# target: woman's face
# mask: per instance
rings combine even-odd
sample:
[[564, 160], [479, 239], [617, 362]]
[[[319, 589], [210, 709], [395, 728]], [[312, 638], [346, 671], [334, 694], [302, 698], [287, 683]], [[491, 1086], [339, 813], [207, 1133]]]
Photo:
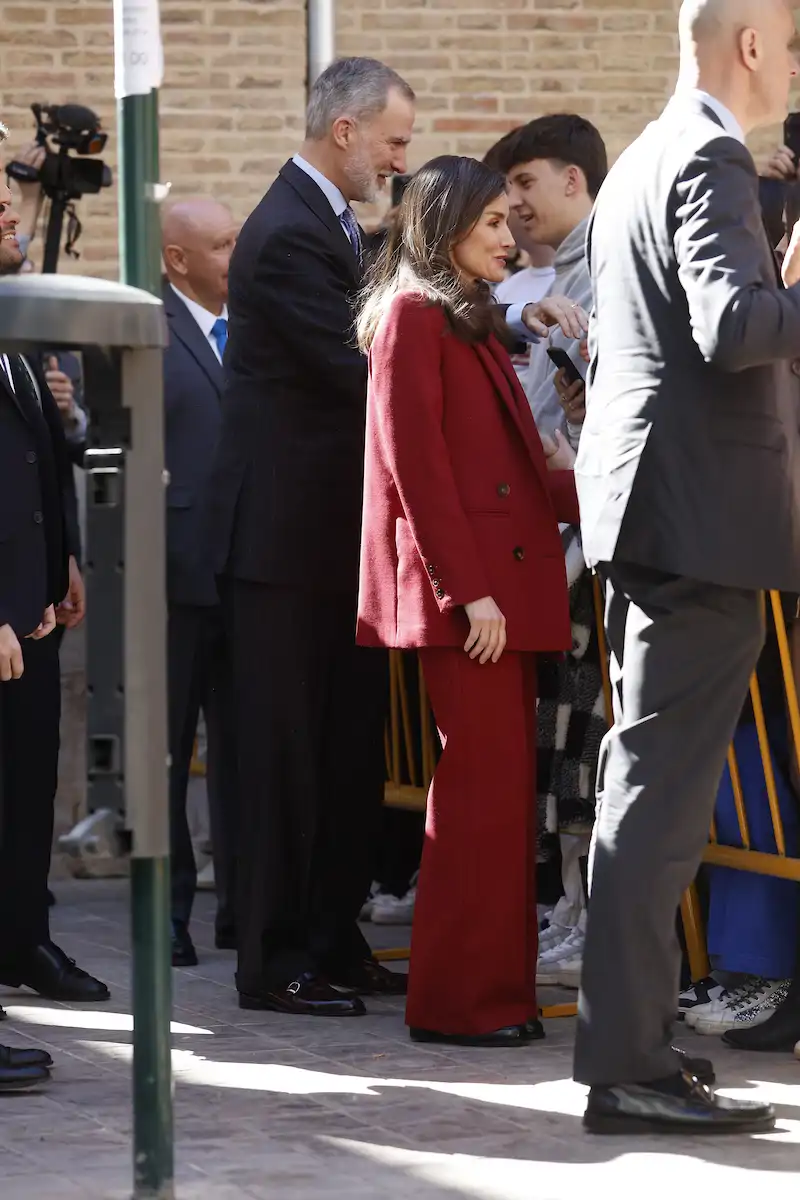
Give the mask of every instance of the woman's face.
[[503, 282], [508, 256], [515, 243], [509, 229], [509, 204], [506, 194], [501, 194], [486, 207], [472, 230], [451, 251], [452, 261], [464, 281], [472, 283], [482, 280], [492, 283]]

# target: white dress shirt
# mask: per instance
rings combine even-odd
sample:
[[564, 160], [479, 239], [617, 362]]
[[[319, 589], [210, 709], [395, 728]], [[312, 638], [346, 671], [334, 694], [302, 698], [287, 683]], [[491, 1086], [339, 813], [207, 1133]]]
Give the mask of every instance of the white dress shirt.
[[679, 90], [676, 94], [677, 98], [687, 96], [697, 100], [711, 109], [721, 122], [724, 130], [727, 134], [743, 144], [746, 140], [744, 133], [739, 122], [732, 112], [720, 101], [708, 93], [700, 89], [693, 88]]
[[218, 319], [228, 320], [228, 312], [227, 305], [223, 306], [222, 312], [218, 315], [214, 314], [181, 292], [175, 285], [171, 284], [172, 289], [186, 306], [198, 325], [217, 359], [221, 363], [222, 359], [217, 342], [211, 332]]
[[299, 155], [295, 154], [292, 161], [316, 183], [327, 199], [334, 213], [338, 218], [343, 231], [349, 243], [353, 245], [348, 229], [342, 220], [343, 213], [350, 207], [346, 199], [337, 186], [319, 171]]

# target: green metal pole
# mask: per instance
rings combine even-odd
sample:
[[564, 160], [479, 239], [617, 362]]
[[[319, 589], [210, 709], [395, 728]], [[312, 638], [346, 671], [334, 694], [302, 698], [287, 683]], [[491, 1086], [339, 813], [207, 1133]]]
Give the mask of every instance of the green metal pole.
[[[134, 1147], [134, 1200], [171, 1200], [174, 1196], [174, 1169], [170, 1026], [172, 994], [169, 910], [170, 879], [168, 847], [159, 845], [164, 836], [143, 838], [149, 845], [137, 847], [135, 828], [131, 868], [134, 1045], [133, 1066]], [[154, 89], [147, 94], [123, 96], [118, 102], [119, 155], [119, 230], [121, 281], [158, 295], [160, 291], [160, 254], [158, 116], [158, 92]]]

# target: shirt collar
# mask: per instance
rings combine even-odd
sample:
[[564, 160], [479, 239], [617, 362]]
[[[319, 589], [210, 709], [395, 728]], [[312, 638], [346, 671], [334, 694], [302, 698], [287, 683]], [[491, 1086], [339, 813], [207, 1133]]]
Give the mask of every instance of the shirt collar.
[[293, 156], [293, 163], [308, 175], [318, 186], [328, 200], [335, 215], [339, 218], [348, 206], [347, 201], [337, 186], [319, 171], [298, 154]]
[[[171, 283], [172, 290], [186, 306], [200, 328], [205, 337], [209, 338], [214, 325], [219, 318], [179, 290], [175, 285]], [[227, 305], [225, 305], [220, 316], [227, 321], [228, 317]]]
[[744, 133], [739, 122], [732, 112], [720, 101], [710, 94], [700, 89], [693, 88], [681, 92], [677, 95], [691, 97], [711, 109], [721, 122], [725, 132], [744, 145], [746, 140]]

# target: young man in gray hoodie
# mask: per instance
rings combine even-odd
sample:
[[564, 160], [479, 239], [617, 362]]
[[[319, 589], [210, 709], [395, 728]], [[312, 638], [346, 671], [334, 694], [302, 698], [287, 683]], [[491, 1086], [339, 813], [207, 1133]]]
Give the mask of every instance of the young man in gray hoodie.
[[[593, 124], [575, 114], [553, 114], [533, 120], [500, 148], [498, 166], [508, 179], [510, 206], [516, 218], [532, 239], [555, 250], [555, 279], [548, 294], [564, 296], [588, 312], [593, 305], [585, 251], [586, 231], [593, 204], [608, 169], [606, 146]], [[578, 341], [570, 339], [556, 326], [549, 339], [533, 345], [526, 383], [527, 395], [540, 432], [552, 436], [560, 428], [576, 447], [583, 416], [584, 388], [580, 381], [570, 388], [547, 354], [548, 346], [565, 350], [583, 378], [586, 370]]]

